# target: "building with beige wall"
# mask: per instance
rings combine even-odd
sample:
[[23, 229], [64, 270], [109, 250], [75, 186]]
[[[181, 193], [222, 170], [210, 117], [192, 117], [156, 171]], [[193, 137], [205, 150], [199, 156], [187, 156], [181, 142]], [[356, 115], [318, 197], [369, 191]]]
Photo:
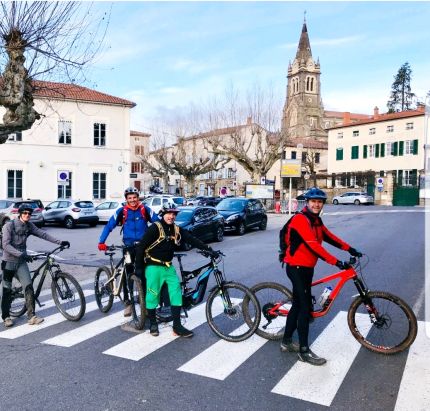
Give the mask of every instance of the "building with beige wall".
[[106, 198], [122, 197], [124, 187], [129, 184], [130, 164], [130, 109], [135, 106], [133, 102], [73, 84], [42, 82], [35, 82], [36, 90], [34, 95], [35, 109], [41, 114], [41, 118], [28, 130], [10, 135], [8, 141], [0, 147], [0, 198], [17, 199], [38, 198], [45, 202], [66, 197], [76, 199], [101, 201]]
[[150, 141], [150, 134], [133, 130], [130, 130], [130, 160], [131, 164], [130, 181], [130, 186], [135, 187], [142, 192], [146, 192], [152, 182], [152, 178], [145, 172], [143, 164], [141, 160], [143, 156], [149, 153]]

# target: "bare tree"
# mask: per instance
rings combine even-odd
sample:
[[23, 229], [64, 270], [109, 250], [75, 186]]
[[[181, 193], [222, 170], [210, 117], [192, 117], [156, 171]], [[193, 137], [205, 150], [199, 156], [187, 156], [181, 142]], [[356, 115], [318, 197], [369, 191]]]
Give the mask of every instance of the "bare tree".
[[0, 144], [6, 142], [9, 132], [28, 130], [41, 115], [34, 110], [33, 96], [38, 84], [35, 80], [41, 80], [48, 76], [51, 81], [58, 79], [76, 82], [83, 73], [83, 69], [96, 55], [102, 44], [108, 24], [109, 13], [96, 19], [92, 12], [92, 3], [77, 2], [25, 1], [1, 1], [0, 6], [0, 35], [3, 46], [0, 50], [0, 66], [4, 66], [0, 88], [0, 104], [7, 109], [0, 127]]
[[[207, 109], [208, 127], [211, 131], [205, 133], [205, 144], [209, 151], [234, 160], [248, 172], [252, 181], [259, 182], [261, 177], [266, 175], [280, 157], [287, 140], [286, 133], [279, 131], [281, 112], [281, 100], [275, 96], [271, 87], [264, 89], [257, 84], [247, 92], [243, 98], [239, 92], [232, 87], [226, 92], [225, 97], [221, 102], [214, 100], [209, 104]], [[248, 123], [243, 124], [246, 118]]]
[[167, 190], [169, 185], [169, 174], [173, 171], [169, 160], [170, 156], [169, 148], [163, 147], [139, 157], [142, 163], [144, 171], [148, 172], [151, 176], [157, 178], [161, 178], [163, 182], [163, 186], [164, 190]]

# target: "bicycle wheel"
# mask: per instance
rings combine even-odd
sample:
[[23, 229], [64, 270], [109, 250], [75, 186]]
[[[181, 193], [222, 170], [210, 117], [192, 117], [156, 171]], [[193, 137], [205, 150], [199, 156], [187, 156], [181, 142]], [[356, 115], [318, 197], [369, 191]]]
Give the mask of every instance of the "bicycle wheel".
[[[252, 287], [251, 290], [257, 298], [262, 311], [262, 317], [259, 325], [256, 330], [256, 334], [269, 340], [279, 340], [283, 337], [286, 320], [286, 316], [268, 313], [271, 308], [280, 303], [282, 309], [290, 309], [292, 302], [292, 292], [287, 288], [280, 284], [271, 282], [262, 282]], [[251, 325], [252, 321], [247, 309], [248, 305], [248, 301], [244, 299], [244, 305], [243, 309], [247, 323]]]
[[388, 355], [397, 353], [406, 349], [412, 344], [416, 337], [417, 333], [417, 321], [415, 315], [407, 303], [400, 298], [387, 292], [375, 291], [370, 291], [367, 296], [371, 300], [370, 304], [365, 304], [363, 300], [360, 296], [353, 301], [348, 312], [348, 325], [351, 332], [358, 342], [371, 351]]
[[101, 312], [106, 313], [110, 310], [113, 304], [114, 297], [113, 292], [113, 280], [108, 285], [107, 283], [111, 276], [111, 272], [108, 267], [102, 266], [97, 269], [95, 276], [94, 288], [95, 290], [95, 298], [98, 306]]
[[23, 315], [27, 310], [25, 302], [25, 298], [24, 291], [18, 279], [14, 276], [12, 280], [12, 285], [11, 289], [12, 291], [12, 295], [10, 311], [10, 315], [13, 317], [19, 317]]
[[133, 322], [136, 329], [141, 330], [144, 328], [146, 316], [146, 306], [142, 286], [141, 281], [135, 275], [131, 275], [129, 282], [129, 286], [130, 296], [132, 307]]
[[65, 318], [71, 321], [79, 321], [85, 313], [86, 305], [86, 301], [81, 287], [76, 279], [71, 275], [65, 272], [58, 272], [55, 279], [51, 283], [51, 290], [54, 301], [58, 309]]
[[[224, 340], [232, 342], [240, 342], [250, 337], [258, 327], [260, 321], [261, 313], [258, 301], [253, 293], [245, 286], [241, 284], [233, 282], [228, 282], [223, 284], [222, 288], [216, 287], [209, 295], [206, 305], [206, 315], [208, 323], [213, 332]], [[247, 305], [250, 321], [246, 323], [243, 313], [243, 303], [245, 297], [248, 301]]]

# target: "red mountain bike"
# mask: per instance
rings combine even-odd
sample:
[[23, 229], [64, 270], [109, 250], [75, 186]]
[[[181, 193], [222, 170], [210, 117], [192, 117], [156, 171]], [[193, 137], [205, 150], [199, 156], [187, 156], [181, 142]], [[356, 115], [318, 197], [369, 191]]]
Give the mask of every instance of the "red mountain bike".
[[[359, 258], [351, 258], [349, 262], [344, 263], [348, 268], [337, 273], [329, 275], [313, 282], [312, 287], [325, 283], [337, 282], [327, 299], [319, 310], [313, 310], [310, 315], [314, 318], [318, 318], [327, 314], [346, 282], [353, 280], [359, 294], [353, 301], [348, 311], [347, 321], [352, 334], [357, 341], [371, 351], [388, 355], [400, 352], [408, 348], [415, 340], [417, 333], [417, 319], [411, 308], [404, 300], [390, 293], [381, 291], [370, 291], [365, 283], [362, 273], [362, 265]], [[286, 320], [292, 301], [292, 292], [281, 284], [270, 282], [263, 282], [253, 286], [251, 290], [258, 298], [262, 311], [261, 322], [256, 332], [259, 336], [271, 340], [278, 340], [282, 338]], [[247, 309], [247, 299], [243, 300], [243, 312], [246, 320], [253, 323]]]

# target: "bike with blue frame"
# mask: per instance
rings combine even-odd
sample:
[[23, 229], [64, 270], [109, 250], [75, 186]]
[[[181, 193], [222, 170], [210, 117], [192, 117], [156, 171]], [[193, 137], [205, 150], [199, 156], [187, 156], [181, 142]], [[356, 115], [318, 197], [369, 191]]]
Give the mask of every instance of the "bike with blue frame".
[[[183, 300], [183, 317], [188, 318], [188, 310], [202, 302], [204, 298], [209, 279], [213, 273], [216, 284], [210, 289], [208, 298], [206, 302], [206, 316], [209, 326], [216, 335], [225, 340], [232, 342], [240, 342], [250, 337], [256, 330], [260, 324], [261, 312], [259, 302], [249, 288], [242, 284], [227, 280], [219, 265], [225, 255], [219, 251], [213, 253], [203, 250], [196, 251], [211, 261], [191, 271], [183, 270], [182, 258], [188, 254], [174, 253], [179, 265], [181, 277], [181, 288]], [[172, 321], [170, 309], [160, 308], [157, 312], [157, 319], [162, 322]], [[242, 311], [242, 303], [245, 298], [248, 302], [246, 308], [251, 310], [249, 317], [253, 320], [247, 322]], [[197, 277], [195, 287], [189, 288], [189, 282]]]

